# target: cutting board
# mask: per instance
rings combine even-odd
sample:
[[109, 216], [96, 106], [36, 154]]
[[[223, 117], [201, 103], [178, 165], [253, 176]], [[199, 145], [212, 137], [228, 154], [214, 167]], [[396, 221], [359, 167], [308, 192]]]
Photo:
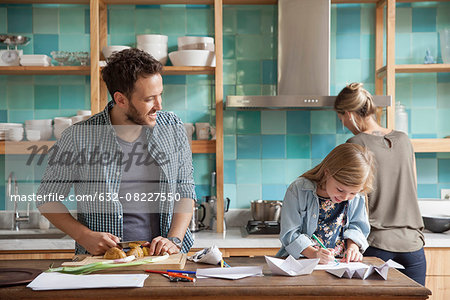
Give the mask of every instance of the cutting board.
[[[148, 269], [155, 270], [163, 270], [172, 269], [183, 270], [186, 262], [187, 254], [181, 253], [171, 255], [165, 260], [152, 263], [134, 266], [118, 267], [113, 268], [100, 271], [97, 273], [114, 273], [118, 271], [125, 271], [144, 270]], [[78, 261], [63, 262], [62, 266], [64, 267], [83, 266], [92, 263], [103, 261], [108, 261], [102, 257], [104, 256], [89, 256], [82, 255], [78, 256], [74, 256], [81, 259]], [[138, 258], [138, 259], [134, 261], [138, 261], [157, 256], [147, 256], [142, 258]]]

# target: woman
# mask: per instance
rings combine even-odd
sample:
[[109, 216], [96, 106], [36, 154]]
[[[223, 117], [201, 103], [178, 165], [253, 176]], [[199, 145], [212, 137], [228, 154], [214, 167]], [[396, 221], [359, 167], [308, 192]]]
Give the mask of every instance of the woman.
[[392, 259], [406, 267], [402, 272], [419, 283], [425, 286], [426, 261], [423, 248], [424, 244], [423, 223], [419, 209], [417, 195], [415, 160], [413, 148], [407, 134], [379, 126], [374, 117], [376, 110], [371, 94], [363, 88], [361, 83], [352, 83], [343, 89], [336, 98], [334, 108], [343, 124], [355, 135], [346, 142], [365, 146], [374, 153], [377, 164], [377, 168], [374, 189], [368, 196], [368, 207], [371, 230], [368, 238], [369, 248], [365, 251], [364, 256], [375, 256], [385, 260]]

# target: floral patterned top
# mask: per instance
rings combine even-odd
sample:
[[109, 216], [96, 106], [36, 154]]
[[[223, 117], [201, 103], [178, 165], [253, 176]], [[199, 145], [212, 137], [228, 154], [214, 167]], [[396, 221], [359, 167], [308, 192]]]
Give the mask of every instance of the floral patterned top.
[[335, 203], [329, 198], [318, 196], [319, 202], [319, 216], [317, 228], [314, 234], [317, 236], [320, 241], [324, 244], [326, 248], [331, 248], [335, 250], [335, 256], [341, 256], [345, 251], [345, 243], [343, 233], [343, 228], [346, 223], [348, 203], [348, 200], [340, 203]]

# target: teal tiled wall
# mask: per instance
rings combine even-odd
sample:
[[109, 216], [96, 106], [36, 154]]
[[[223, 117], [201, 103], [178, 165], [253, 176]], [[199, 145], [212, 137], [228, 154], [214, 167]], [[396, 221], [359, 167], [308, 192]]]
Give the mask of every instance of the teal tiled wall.
[[[224, 111], [224, 188], [226, 197], [231, 197], [232, 208], [247, 208], [252, 199], [282, 199], [287, 185], [304, 172], [319, 162], [335, 146], [346, 141], [350, 134], [331, 111]], [[224, 51], [224, 95], [242, 94], [265, 95], [276, 95], [277, 67], [277, 6], [225, 6], [223, 11]], [[75, 76], [0, 76], [0, 122], [42, 118], [74, 114], [77, 109], [89, 108], [89, 77]], [[89, 50], [89, 14], [87, 6], [73, 5], [0, 5], [0, 32], [21, 33], [34, 38], [24, 49], [24, 53], [47, 53], [52, 50]], [[331, 94], [336, 94], [348, 83], [361, 80], [369, 91], [374, 92], [374, 5], [343, 5], [332, 5], [331, 18]], [[213, 9], [208, 5], [138, 5], [134, 6], [109, 6], [108, 44], [135, 45], [135, 34], [160, 33], [169, 35], [169, 51], [176, 50], [177, 37], [184, 35], [213, 35]], [[442, 137], [450, 134], [450, 124], [446, 119], [450, 112], [450, 73], [436, 74], [397, 74], [397, 100], [406, 105], [409, 116], [411, 137]], [[450, 26], [450, 5], [446, 3], [415, 3], [397, 5], [396, 63], [422, 63], [426, 48], [440, 61], [438, 30]], [[165, 76], [164, 109], [176, 112], [184, 122], [214, 122], [214, 77], [206, 75], [191, 76]], [[450, 187], [450, 155], [446, 153], [433, 154], [417, 154], [419, 197], [437, 197], [440, 189]], [[198, 196], [209, 195], [210, 173], [215, 167], [215, 155], [193, 155]]]

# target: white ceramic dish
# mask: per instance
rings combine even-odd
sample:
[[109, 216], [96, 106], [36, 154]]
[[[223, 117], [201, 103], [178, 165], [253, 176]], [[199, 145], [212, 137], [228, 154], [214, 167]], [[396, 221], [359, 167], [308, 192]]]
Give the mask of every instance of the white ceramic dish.
[[210, 37], [194, 36], [184, 36], [182, 37], [178, 37], [177, 41], [178, 43], [178, 47], [181, 47], [185, 45], [201, 43], [212, 44], [214, 45], [214, 38]]
[[177, 51], [169, 53], [169, 57], [171, 61], [174, 66], [208, 66], [215, 67], [215, 52], [204, 50], [180, 50], [182, 51]]
[[52, 119], [42, 119], [38, 120], [26, 120], [25, 123], [26, 126], [40, 126], [38, 127], [45, 126], [51, 126], [52, 124]]
[[138, 44], [148, 43], [167, 44], [168, 40], [168, 36], [167, 35], [149, 34], [144, 34], [140, 35], [136, 35], [136, 40]]
[[115, 45], [111, 46], [107, 46], [103, 47], [102, 52], [104, 56], [106, 59], [110, 57], [114, 52], [119, 52], [123, 50], [131, 48], [129, 46]]

